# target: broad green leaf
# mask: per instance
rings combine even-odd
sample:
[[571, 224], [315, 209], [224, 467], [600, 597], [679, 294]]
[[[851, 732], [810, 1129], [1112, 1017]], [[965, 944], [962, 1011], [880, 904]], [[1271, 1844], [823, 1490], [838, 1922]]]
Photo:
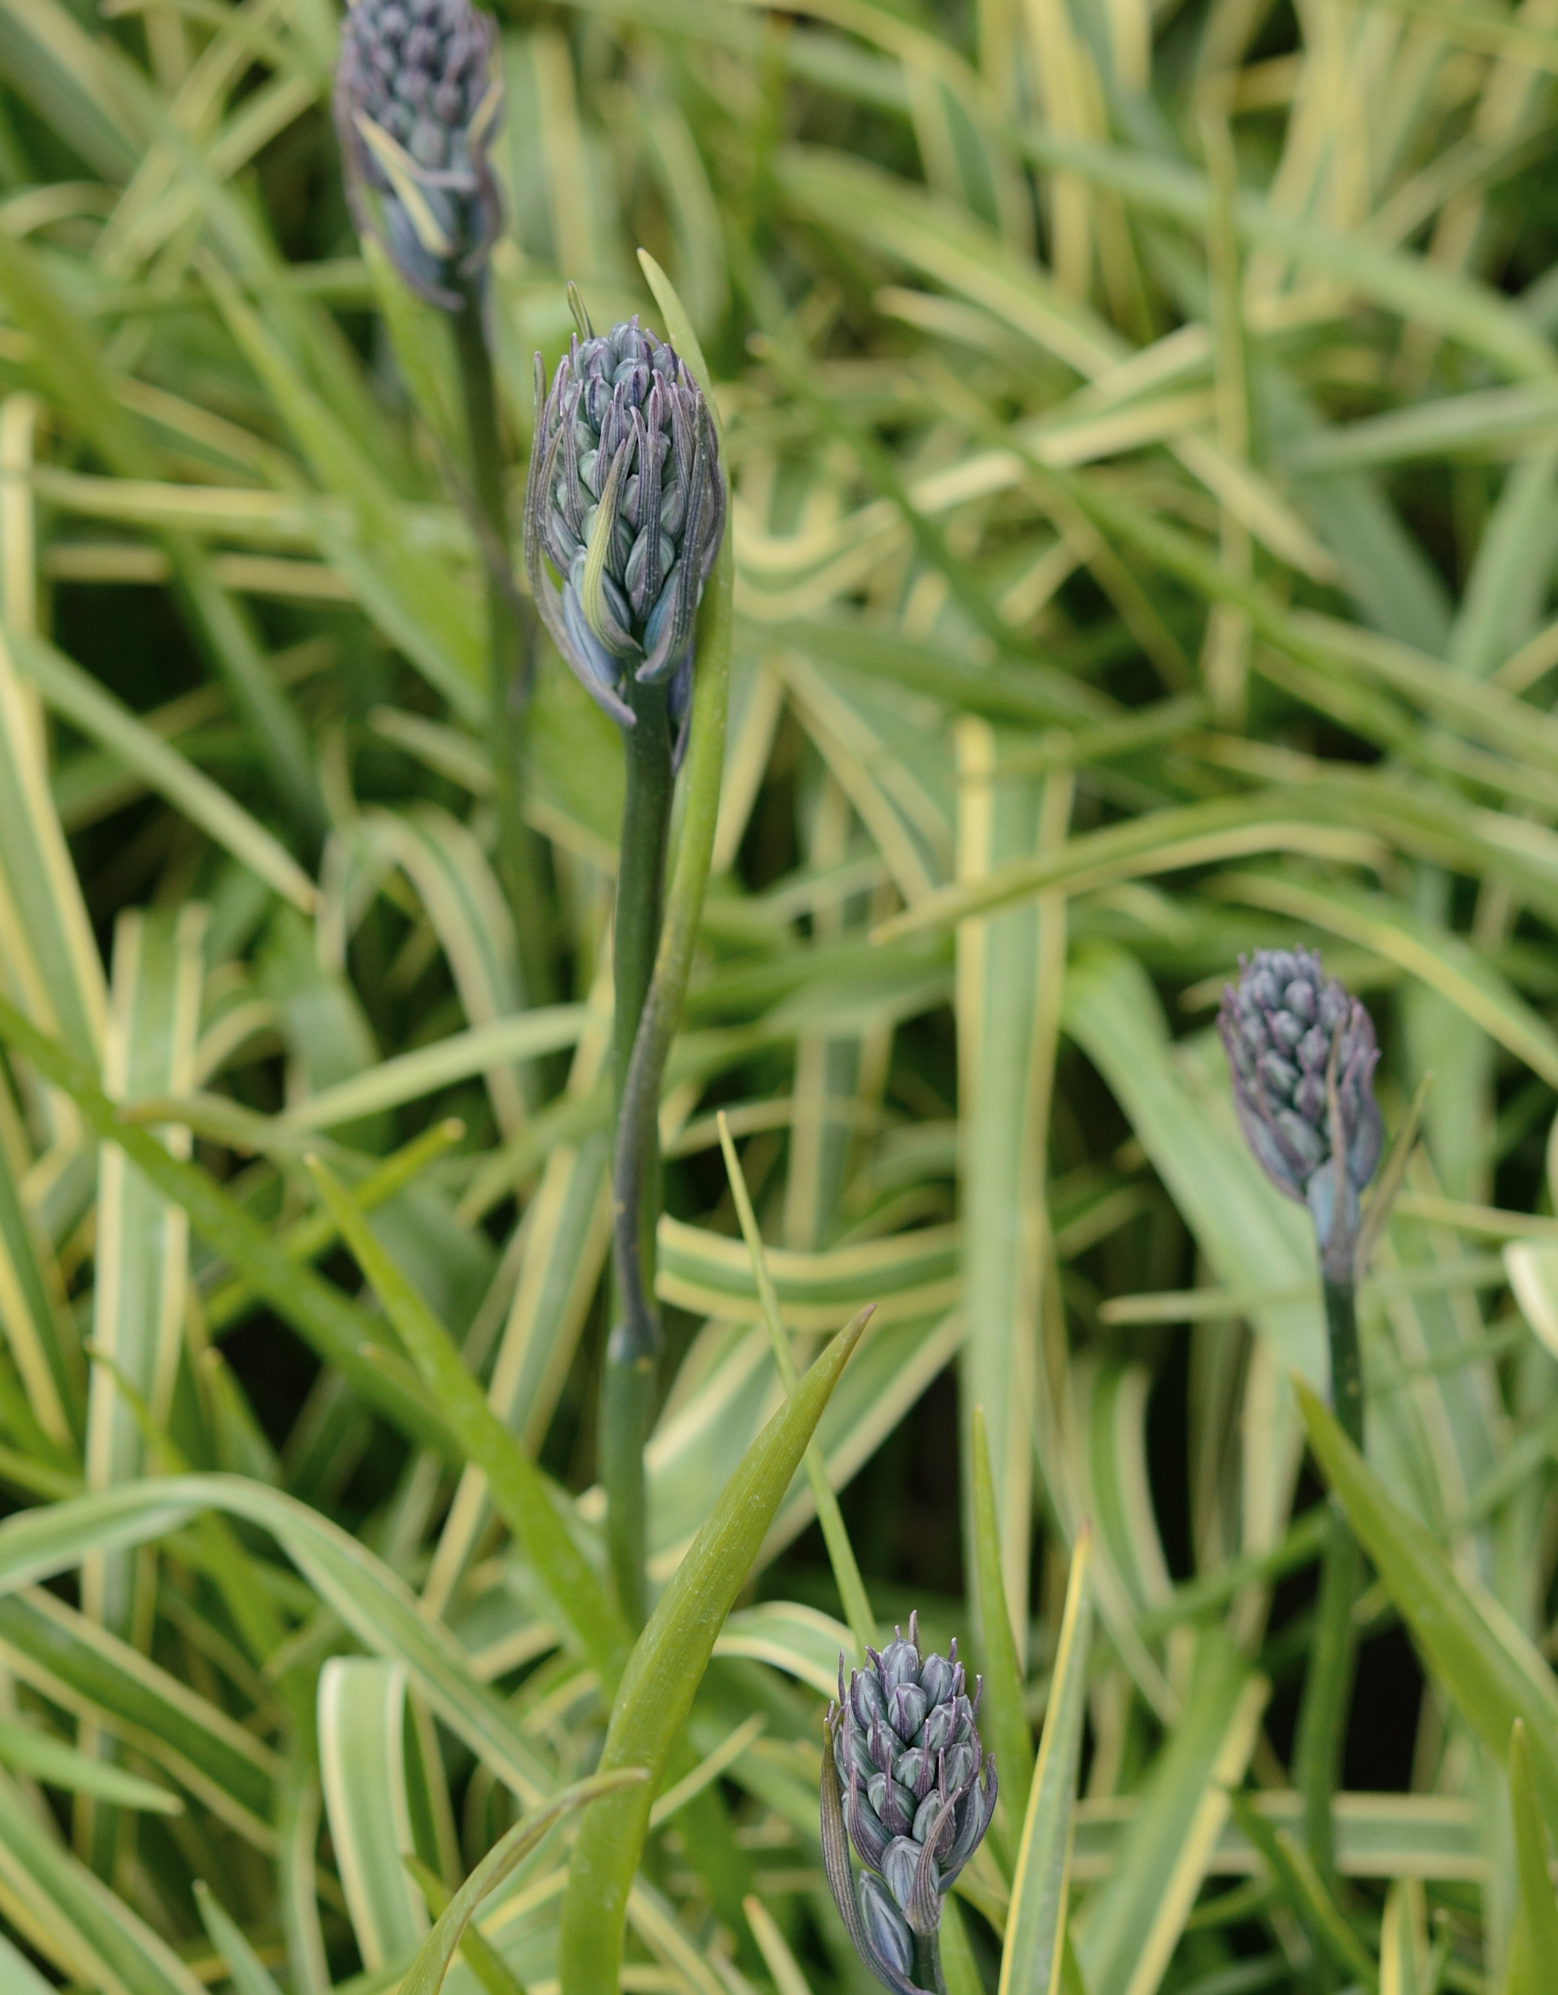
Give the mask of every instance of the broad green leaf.
[[125, 85], [126, 58], [107, 35], [92, 36], [70, 10], [53, 0], [10, 0], [0, 12], [0, 61], [12, 86], [87, 165], [110, 181], [122, 183], [134, 169], [144, 134]]
[[[442, 945], [470, 1027], [481, 1028], [516, 1015], [523, 1008], [513, 923], [501, 887], [477, 841], [463, 823], [443, 811], [425, 805], [405, 813], [375, 812], [366, 815], [367, 830], [411, 879]], [[519, 1077], [510, 1067], [494, 1066], [485, 1076], [501, 1132], [508, 1134], [523, 1120], [524, 1106]]]
[[1317, 1958], [1328, 1959], [1333, 1969], [1375, 1995], [1379, 1980], [1373, 1960], [1349, 1924], [1306, 1847], [1288, 1829], [1272, 1827], [1250, 1805], [1242, 1793], [1229, 1796], [1235, 1818], [1260, 1853], [1276, 1891], [1301, 1926]]
[[54, 1985], [44, 1978], [27, 1958], [4, 1935], [0, 1935], [0, 1979], [8, 1995], [48, 1995]]
[[277, 1984], [249, 1945], [241, 1930], [223, 1909], [203, 1880], [197, 1880], [195, 1887], [196, 1904], [211, 1939], [229, 1970], [236, 1995], [278, 1995]]
[[270, 392], [322, 486], [349, 506], [353, 529], [342, 531], [325, 505], [311, 508], [322, 551], [352, 587], [363, 609], [419, 668], [435, 690], [469, 721], [478, 721], [483, 710], [479, 597], [464, 587], [450, 565], [416, 544], [383, 486], [380, 470], [361, 455], [352, 436], [301, 375], [268, 324], [244, 301], [226, 275], [209, 265], [205, 274], [231, 332]]
[[[957, 1299], [960, 1237], [951, 1227], [937, 1227], [815, 1253], [769, 1248], [765, 1256], [785, 1321], [794, 1330], [818, 1330], [836, 1323], [840, 1314], [870, 1299], [879, 1307], [879, 1325], [951, 1306]], [[680, 1307], [736, 1321], [756, 1321], [759, 1315], [757, 1284], [743, 1243], [665, 1216], [660, 1222], [657, 1293]]]
[[25, 691], [9, 648], [0, 642], [0, 930], [7, 967], [6, 984], [16, 1001], [41, 1028], [59, 1035], [79, 1060], [95, 1063], [100, 1056], [107, 1007], [106, 982], [79, 885], [48, 790], [42, 749], [40, 716]]
[[1146, 1423], [1151, 1377], [1145, 1366], [1081, 1360], [1073, 1365], [1072, 1382], [1081, 1447], [1081, 1469], [1087, 1508], [1113, 1565], [1139, 1613], [1163, 1609], [1173, 1594], [1148, 1481]]
[[[601, 1274], [610, 1239], [609, 1133], [602, 1129], [551, 1149], [521, 1237], [516, 1238], [517, 1279], [488, 1386], [489, 1404], [528, 1453], [539, 1448], [549, 1425]], [[449, 1599], [490, 1511], [486, 1480], [479, 1468], [467, 1465], [451, 1504], [422, 1596], [430, 1609], [441, 1609]], [[582, 1032], [563, 1101], [585, 1102], [598, 1083], [607, 1045], [607, 1017], [603, 1009]]]
[[214, 1704], [137, 1650], [41, 1586], [0, 1598], [0, 1642], [10, 1671], [53, 1703], [134, 1748], [250, 1841], [266, 1845], [275, 1762], [272, 1752]]
[[1380, 1964], [1380, 1995], [1426, 1995], [1428, 1970], [1428, 1949], [1425, 1932], [1425, 1899], [1420, 1881], [1403, 1880], [1393, 1884], [1387, 1896], [1381, 1935]]
[[[1333, 1796], [1333, 1834], [1339, 1875], [1388, 1881], [1394, 1878], [1435, 1879], [1480, 1882], [1489, 1875], [1474, 1802], [1440, 1795], [1344, 1793]], [[1140, 1811], [1141, 1802], [1135, 1795], [1077, 1803], [1072, 1873], [1080, 1881], [1097, 1884], [1113, 1874], [1124, 1835]], [[1207, 1861], [1208, 1875], [1249, 1877], [1261, 1868], [1259, 1853], [1235, 1822], [1226, 1822]], [[1252, 1793], [1249, 1804], [1271, 1824], [1302, 1834], [1302, 1797], [1294, 1790]]]
[[[807, 1483], [825, 1543], [836, 1588], [854, 1637], [856, 1659], [863, 1665], [877, 1629], [853, 1549], [827, 1471], [821, 1447], [814, 1434], [803, 1456]], [[797, 1369], [766, 1260], [764, 1244], [723, 1110], [717, 1116], [721, 1148], [743, 1238], [749, 1254], [776, 1371], [787, 1397], [795, 1391]]]
[[[1542, 377], [1555, 371], [1551, 347], [1494, 291], [1456, 272], [1442, 270], [1424, 258], [1382, 249], [1362, 236], [1352, 237], [1303, 218], [1282, 214], [1269, 202], [1247, 193], [1236, 206], [1235, 221], [1242, 242], [1277, 251], [1311, 272], [1337, 280], [1411, 322], [1420, 322], [1486, 356], [1515, 378]], [[1042, 133], [1030, 125], [1021, 134], [1022, 149], [1037, 168], [1075, 172], [1095, 185], [1118, 193], [1132, 207], [1203, 230], [1209, 195], [1204, 178], [1194, 170], [1149, 152], [1084, 144]]]
[[63, 1452], [72, 1449], [73, 1429], [81, 1418], [82, 1384], [79, 1350], [65, 1310], [65, 1285], [36, 1215], [28, 1211], [12, 1169], [12, 1157], [26, 1154], [24, 1141], [13, 1146], [0, 1143], [0, 1322], [38, 1432]]
[[1061, 1959], [1067, 1928], [1075, 1795], [1087, 1698], [1087, 1665], [1091, 1628], [1091, 1603], [1089, 1593], [1090, 1536], [1083, 1532], [1074, 1549], [1039, 1758], [1026, 1806], [1024, 1824], [1014, 1868], [998, 1995], [1055, 1995], [1062, 1984]]
[[925, 929], [951, 927], [971, 917], [1052, 891], [1073, 895], [1188, 867], [1274, 852], [1296, 852], [1348, 862], [1368, 863], [1371, 856], [1367, 835], [1338, 829], [1335, 799], [1323, 799], [1314, 789], [1273, 789], [1172, 807], [1074, 836], [1041, 857], [1010, 860], [981, 879], [937, 890], [880, 926], [875, 936], [884, 942]]
[[[208, 557], [189, 533], [167, 532], [162, 537], [178, 601], [198, 645], [226, 683], [251, 745], [289, 814], [312, 835], [319, 829], [322, 814], [311, 755], [298, 716], [274, 678], [249, 615], [217, 581]], [[70, 409], [117, 476], [144, 478], [155, 469], [155, 458], [139, 429], [129, 418], [87, 322], [67, 306], [32, 248], [9, 236], [0, 247], [0, 287], [14, 316], [33, 337], [32, 367], [44, 392]]]
[[286, 1116], [287, 1124], [300, 1130], [333, 1128], [400, 1105], [518, 1059], [532, 1058], [574, 1044], [585, 1022], [585, 1007], [561, 1004], [504, 1018], [381, 1062], [358, 1075], [312, 1094]]
[[765, 1662], [805, 1683], [825, 1697], [836, 1696], [840, 1658], [848, 1656], [853, 1643], [850, 1628], [815, 1609], [790, 1602], [765, 1602], [751, 1607], [737, 1609], [728, 1616], [712, 1650], [716, 1656], [740, 1657]]
[[273, 1752], [211, 1700], [199, 1694], [129, 1644], [39, 1586], [0, 1597], [0, 1649], [12, 1674], [99, 1734], [115, 1737], [161, 1767], [164, 1773], [247, 1840], [263, 1847], [268, 1844], [275, 1764]]
[[[743, 1334], [721, 1334], [706, 1369], [680, 1403], [668, 1407], [645, 1452], [649, 1484], [651, 1577], [669, 1578], [747, 1448], [784, 1397], [766, 1332], [756, 1328]], [[831, 1486], [841, 1489], [955, 1355], [963, 1330], [961, 1319], [953, 1314], [889, 1323], [878, 1329], [846, 1372], [818, 1427], [818, 1441]], [[765, 1564], [811, 1522], [815, 1502], [802, 1475], [774, 1521], [760, 1555]], [[592, 1520], [599, 1515], [600, 1493], [592, 1490], [581, 1501], [581, 1513]], [[833, 1321], [851, 1306], [852, 1296], [832, 1308]], [[711, 1344], [720, 1325], [704, 1331]]]

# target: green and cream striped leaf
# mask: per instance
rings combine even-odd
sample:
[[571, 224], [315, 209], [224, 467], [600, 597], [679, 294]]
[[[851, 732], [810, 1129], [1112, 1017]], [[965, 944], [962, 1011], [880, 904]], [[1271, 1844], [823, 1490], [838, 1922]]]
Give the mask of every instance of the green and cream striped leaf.
[[369, 1658], [337, 1658], [329, 1660], [320, 1674], [317, 1709], [321, 1781], [331, 1839], [353, 1929], [364, 1966], [376, 1970], [419, 1944], [428, 1930], [428, 1909], [403, 1860], [416, 1852], [406, 1787], [407, 1673], [404, 1664]]
[[1221, 1628], [1206, 1630], [1199, 1642], [1192, 1685], [1182, 1718], [1170, 1734], [1142, 1790], [1140, 1804], [1122, 1839], [1109, 1876], [1079, 1918], [1075, 1949], [1091, 1995], [1153, 1995], [1178, 1942], [1228, 1814], [1227, 1790], [1243, 1781], [1270, 1686], [1251, 1671]]
[[199, 1995], [201, 1986], [168, 1943], [143, 1922], [125, 1902], [44, 1829], [9, 1775], [0, 1774], [0, 1905], [22, 1936], [67, 1977], [111, 1995]]
[[[183, 1343], [188, 1281], [188, 1220], [185, 1212], [150, 1185], [117, 1145], [105, 1144], [100, 1153], [92, 1329], [94, 1357], [88, 1401], [85, 1462], [88, 1487], [101, 1489], [135, 1480], [147, 1468], [145, 1421], [156, 1431], [168, 1425]], [[204, 974], [205, 907], [193, 903], [179, 913], [125, 913], [117, 925], [103, 1075], [105, 1091], [116, 1101], [184, 1095], [192, 1086]], [[89, 1615], [122, 1636], [143, 1619], [133, 1561], [91, 1559], [83, 1569], [83, 1602]], [[173, 1128], [164, 1139], [175, 1156], [189, 1157], [189, 1131]]]

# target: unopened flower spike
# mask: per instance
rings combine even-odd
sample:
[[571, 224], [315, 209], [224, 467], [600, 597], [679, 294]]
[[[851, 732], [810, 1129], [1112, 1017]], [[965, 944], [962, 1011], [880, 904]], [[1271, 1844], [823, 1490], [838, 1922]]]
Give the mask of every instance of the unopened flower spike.
[[[829, 1706], [821, 1783], [821, 1822], [825, 1873], [853, 1945], [883, 1985], [903, 1995], [914, 1992], [917, 1943], [934, 1942], [940, 1928], [942, 1899], [981, 1841], [993, 1815], [998, 1790], [994, 1759], [982, 1751], [976, 1720], [982, 1684], [969, 1699], [954, 1639], [947, 1656], [919, 1651], [917, 1615], [911, 1615], [907, 1640], [901, 1634], [880, 1653], [868, 1648], [866, 1669], [851, 1672], [847, 1688], [840, 1654], [838, 1702]], [[848, 1854], [851, 1845], [863, 1869], [855, 1879]]]
[[637, 316], [597, 336], [572, 286], [569, 296], [579, 328], [547, 388], [542, 360], [536, 356], [536, 422], [524, 512], [525, 560], [534, 598], [556, 646], [594, 699], [624, 728], [635, 724], [624, 692], [629, 673], [640, 683], [664, 685], [671, 721], [679, 737], [689, 708], [696, 615], [725, 527], [725, 494], [714, 428], [703, 394], [674, 350], [640, 327]]
[[494, 68], [495, 22], [465, 0], [354, 0], [342, 25], [334, 98], [335, 122], [345, 165], [348, 197], [358, 232], [379, 237], [406, 283], [426, 300], [452, 313], [463, 308], [459, 283], [479, 275], [501, 226], [501, 204], [488, 153], [502, 115], [502, 84]]
[[1371, 1016], [1337, 979], [1325, 977], [1318, 952], [1300, 950], [1262, 950], [1241, 961], [1241, 979], [1225, 989], [1218, 1024], [1232, 1072], [1235, 1104], [1246, 1138], [1269, 1177], [1285, 1194], [1309, 1206], [1323, 1256], [1357, 1239], [1360, 1196], [1379, 1165], [1383, 1128], [1372, 1082], [1379, 1056]]

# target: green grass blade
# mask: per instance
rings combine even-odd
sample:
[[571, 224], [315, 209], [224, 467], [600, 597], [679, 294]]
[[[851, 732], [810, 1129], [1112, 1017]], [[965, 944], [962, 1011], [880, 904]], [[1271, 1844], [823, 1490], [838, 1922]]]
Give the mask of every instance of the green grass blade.
[[615, 1987], [629, 1890], [645, 1834], [651, 1801], [716, 1641], [834, 1387], [870, 1318], [864, 1310], [833, 1339], [744, 1457], [654, 1610], [623, 1675], [601, 1760], [602, 1772], [629, 1765], [648, 1767], [651, 1787], [618, 1797], [589, 1816], [575, 1848], [561, 1926], [560, 1953], [563, 1975], [604, 1991]]
[[1554, 1894], [1547, 1836], [1537, 1795], [1532, 1758], [1524, 1721], [1517, 1718], [1512, 1728], [1509, 1752], [1510, 1799], [1513, 1813], [1518, 1870], [1517, 1910], [1506, 1962], [1507, 1995], [1540, 1995], [1558, 1957], [1558, 1900]]
[[1558, 1689], [1544, 1660], [1496, 1603], [1464, 1582], [1427, 1529], [1396, 1504], [1374, 1472], [1342, 1434], [1333, 1417], [1306, 1386], [1296, 1388], [1312, 1450], [1385, 1587], [1427, 1661], [1476, 1735], [1493, 1751], [1504, 1750], [1516, 1720], [1524, 1720], [1535, 1787], [1548, 1825], [1558, 1822]]
[[[813, 1437], [806, 1448], [805, 1469], [847, 1622], [853, 1634], [858, 1664], [864, 1665], [866, 1648], [874, 1642], [877, 1632], [869, 1601], [817, 1440]], [[743, 1238], [747, 1247], [779, 1378], [787, 1395], [794, 1392], [798, 1376], [776, 1292], [768, 1271], [764, 1246], [724, 1111], [719, 1111], [718, 1124], [721, 1147]]]
[[1091, 1603], [1089, 1591], [1090, 1533], [1079, 1535], [1072, 1559], [1038, 1765], [1032, 1781], [1014, 1870], [998, 1995], [1057, 1995], [1062, 1984], [1061, 1957], [1066, 1933], [1073, 1829], [1072, 1818], [1087, 1702], [1087, 1668], [1091, 1629]]
[[[985, 1687], [982, 1721], [999, 1770], [1007, 1820], [1015, 1834], [1018, 1820], [1026, 1817], [1034, 1767], [1032, 1736], [1025, 1710], [1025, 1675], [1015, 1642], [1003, 1580], [1000, 1536], [983, 1406], [972, 1408], [971, 1427], [975, 1624]], [[1050, 1710], [1055, 1711], [1055, 1692], [1052, 1688]], [[1085, 1567], [1086, 1553], [1074, 1553]]]
[[222, 1907], [204, 1880], [196, 1880], [194, 1890], [197, 1907], [213, 1945], [228, 1969], [236, 1995], [281, 1995], [277, 1984], [250, 1946], [242, 1931]]
[[441, 1325], [377, 1239], [354, 1200], [321, 1162], [311, 1165], [315, 1181], [345, 1240], [378, 1294], [429, 1391], [434, 1394], [467, 1459], [482, 1468], [495, 1506], [536, 1570], [558, 1611], [602, 1673], [614, 1678], [626, 1648], [626, 1630], [599, 1579], [573, 1541], [542, 1478], [494, 1412]]
[[364, 1347], [388, 1349], [382, 1327], [328, 1284], [292, 1260], [279, 1242], [198, 1166], [173, 1158], [152, 1134], [121, 1120], [89, 1070], [0, 998], [0, 1037], [22, 1052], [77, 1104], [96, 1136], [116, 1142], [148, 1180], [185, 1209], [195, 1229], [333, 1365], [346, 1375], [370, 1403], [380, 1406], [403, 1429], [442, 1450], [449, 1446], [447, 1429], [435, 1411], [393, 1371], [370, 1361]]
[[646, 1782], [645, 1770], [629, 1766], [600, 1772], [560, 1791], [543, 1806], [522, 1819], [491, 1849], [450, 1900], [421, 1946], [401, 1985], [402, 1995], [438, 1995], [446, 1973], [480, 1906], [559, 1821], [599, 1799]]
[[366, 1969], [376, 1969], [420, 1945], [429, 1928], [426, 1907], [402, 1860], [414, 1850], [405, 1768], [406, 1669], [400, 1664], [365, 1658], [333, 1658], [320, 1674], [318, 1693], [319, 1756], [323, 1793], [334, 1851], [359, 1951]]
[[1087, 1922], [1076, 1938], [1077, 1957], [1091, 1995], [1149, 1995], [1156, 1987], [1178, 1941], [1228, 1811], [1227, 1790], [1243, 1779], [1270, 1686], [1254, 1675], [1221, 1627], [1203, 1632], [1198, 1647], [1194, 1680], [1183, 1716], [1160, 1752], [1110, 1878], [1089, 1904]]
[[127, 1809], [170, 1815], [182, 1812], [183, 1802], [165, 1787], [83, 1754], [34, 1727], [0, 1721], [0, 1762], [45, 1784], [69, 1792], [88, 1795]]
[[278, 840], [246, 810], [169, 744], [145, 727], [134, 713], [55, 647], [36, 637], [10, 629], [8, 639], [20, 674], [34, 685], [48, 706], [101, 746], [115, 762], [138, 777], [271, 888], [306, 913], [313, 911], [318, 896], [313, 882]]

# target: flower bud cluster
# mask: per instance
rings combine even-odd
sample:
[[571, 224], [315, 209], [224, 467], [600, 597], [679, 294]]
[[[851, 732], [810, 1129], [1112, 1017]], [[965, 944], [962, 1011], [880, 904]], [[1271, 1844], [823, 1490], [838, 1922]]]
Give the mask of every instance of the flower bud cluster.
[[[954, 1640], [947, 1656], [919, 1652], [917, 1616], [911, 1616], [909, 1631], [879, 1653], [869, 1649], [867, 1668], [852, 1673], [846, 1690], [840, 1656], [838, 1704], [830, 1706], [822, 1781], [823, 1857], [833, 1895], [857, 1951], [885, 1985], [903, 1995], [914, 1988], [915, 1937], [928, 1938], [940, 1929], [941, 1900], [986, 1833], [996, 1804], [997, 1780], [994, 1759], [983, 1754], [976, 1723], [981, 1684], [969, 1699]], [[853, 1891], [847, 1845], [851, 1843], [864, 1868]]]
[[378, 234], [406, 282], [420, 295], [447, 310], [459, 310], [462, 302], [454, 283], [479, 271], [501, 226], [501, 207], [487, 152], [501, 117], [502, 85], [493, 72], [495, 23], [465, 0], [355, 0], [343, 21], [335, 91], [335, 120], [345, 163], [348, 195], [360, 233]]
[[1382, 1144], [1382, 1119], [1371, 1089], [1379, 1052], [1369, 1012], [1334, 978], [1326, 978], [1317, 951], [1262, 950], [1242, 962], [1239, 983], [1226, 987], [1218, 1022], [1233, 1078], [1235, 1104], [1247, 1141], [1269, 1176], [1287, 1195], [1310, 1206], [1322, 1247], [1328, 1243], [1336, 1217], [1337, 1171], [1326, 1169], [1339, 1147], [1344, 1160], [1342, 1221], [1349, 1236], [1357, 1230], [1357, 1197], [1375, 1172]]
[[[641, 328], [636, 317], [600, 335], [575, 336], [547, 391], [540, 356], [536, 356], [537, 420], [525, 506], [526, 563], [535, 600], [560, 651], [595, 700], [625, 727], [633, 724], [632, 710], [622, 695], [629, 672], [639, 683], [665, 684], [673, 721], [685, 715], [690, 687], [695, 616], [724, 531], [726, 501], [712, 421], [700, 389], [672, 348]], [[560, 592], [544, 570], [543, 555], [563, 581]]]

